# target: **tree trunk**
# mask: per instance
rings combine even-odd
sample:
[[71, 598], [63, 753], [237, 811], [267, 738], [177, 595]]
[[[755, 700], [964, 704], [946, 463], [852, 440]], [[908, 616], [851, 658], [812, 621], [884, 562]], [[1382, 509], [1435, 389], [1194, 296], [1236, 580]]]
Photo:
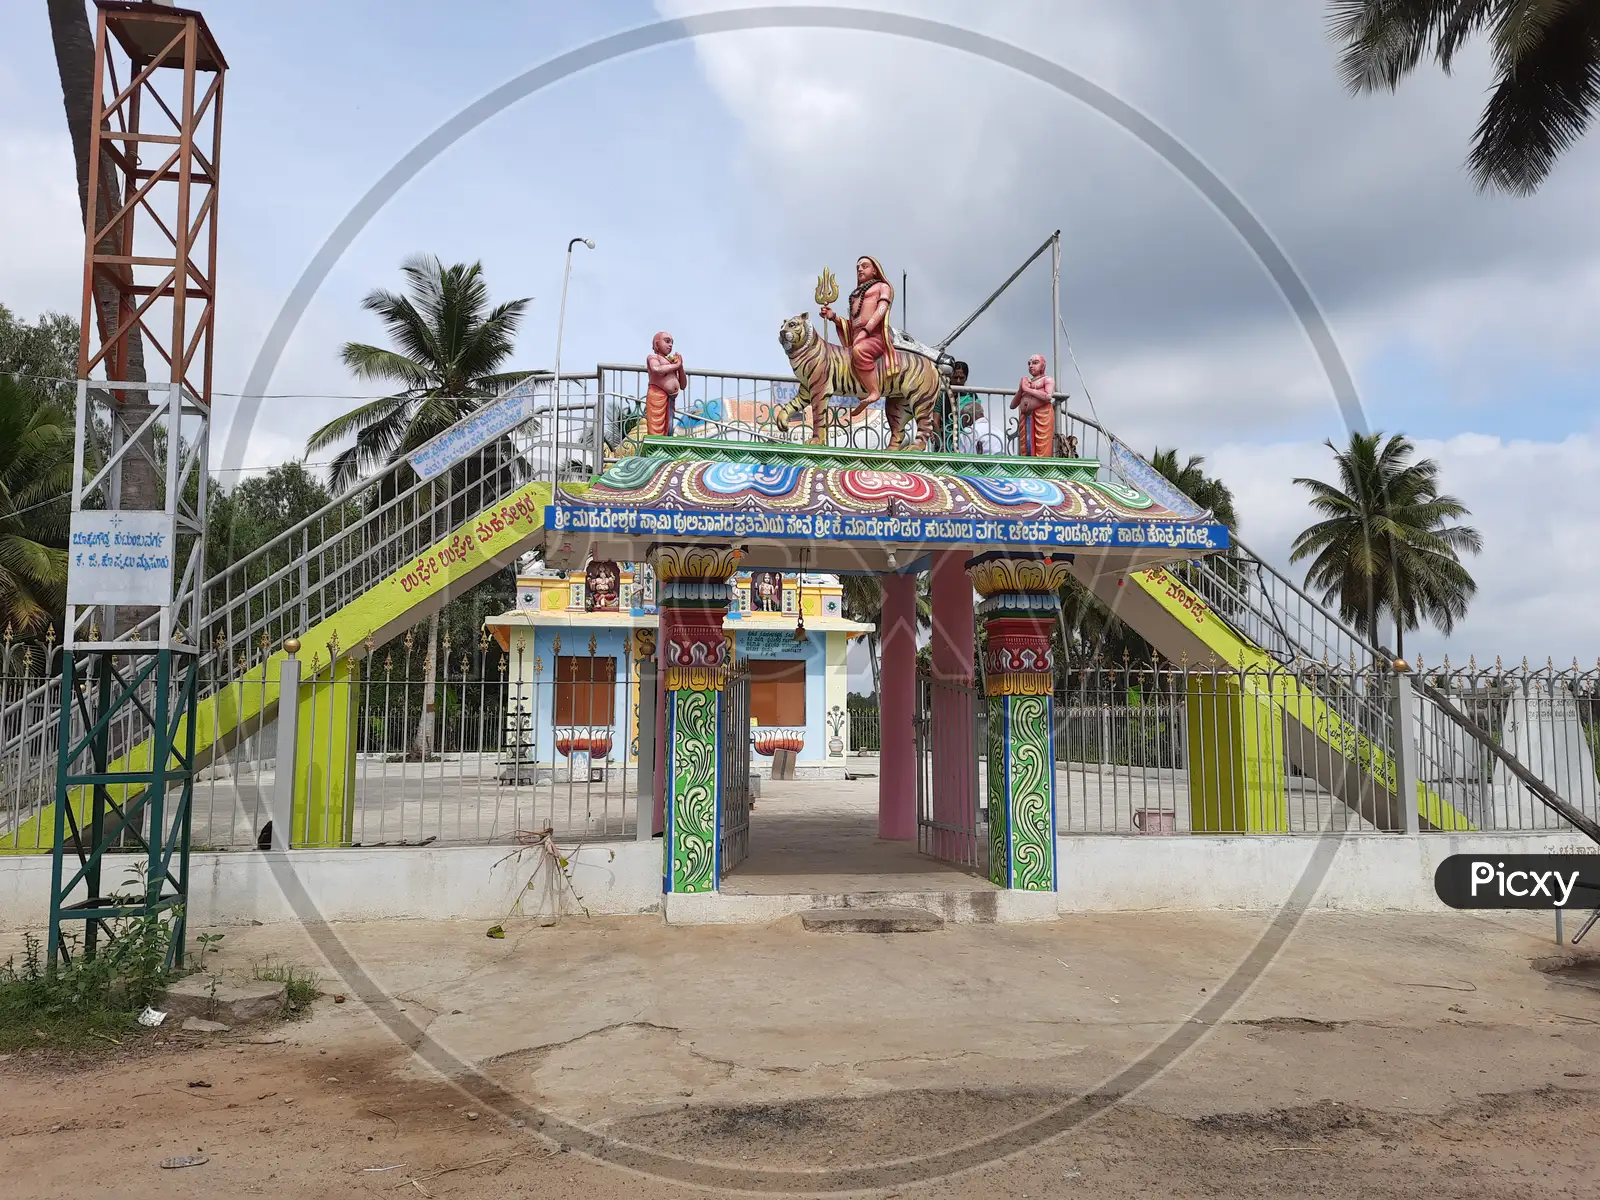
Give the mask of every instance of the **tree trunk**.
[[873, 695], [875, 700], [880, 698], [879, 633], [875, 630], [868, 633], [869, 661], [873, 685]]
[[419, 761], [426, 762], [431, 751], [436, 690], [436, 672], [435, 661], [437, 657], [440, 612], [436, 611], [430, 619], [428, 646], [424, 672], [424, 682], [421, 709], [414, 745]]

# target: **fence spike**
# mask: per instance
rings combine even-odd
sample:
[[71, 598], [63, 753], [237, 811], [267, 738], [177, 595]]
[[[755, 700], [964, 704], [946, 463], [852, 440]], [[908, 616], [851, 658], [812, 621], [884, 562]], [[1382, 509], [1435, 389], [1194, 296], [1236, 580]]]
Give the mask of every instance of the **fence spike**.
[[409, 657], [413, 649], [414, 643], [414, 630], [408, 630], [405, 636], [403, 644], [407, 657]]
[[1502, 655], [1496, 654], [1495, 665], [1496, 673], [1499, 674], [1503, 673]]
[[592, 658], [595, 654], [597, 649], [597, 638], [595, 634], [591, 633], [588, 642], [589, 654]]
[[1477, 670], [1475, 659], [1475, 653], [1469, 653], [1469, 661], [1468, 668], [1469, 672], [1475, 673]]
[[13, 641], [13, 627], [12, 622], [8, 620], [4, 631], [3, 640], [8, 645]]
[[1522, 659], [1522, 669], [1525, 673], [1529, 668], [1529, 663], [1526, 655], [1524, 655]]
[[552, 643], [552, 651], [553, 655], [559, 656], [562, 644], [560, 635], [556, 634], [553, 638]]

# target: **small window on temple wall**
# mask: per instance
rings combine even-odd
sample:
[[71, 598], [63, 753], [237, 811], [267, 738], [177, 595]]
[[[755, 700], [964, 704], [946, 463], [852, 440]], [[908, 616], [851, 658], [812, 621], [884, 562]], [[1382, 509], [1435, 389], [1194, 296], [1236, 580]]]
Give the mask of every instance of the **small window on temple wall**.
[[805, 726], [805, 664], [803, 660], [752, 660], [750, 664], [750, 715], [759, 726]]
[[569, 598], [569, 607], [575, 609], [584, 609], [584, 585], [582, 581], [571, 583]]
[[614, 723], [615, 701], [616, 659], [611, 657], [558, 656], [556, 660], [555, 709], [555, 725], [560, 726], [610, 726]]
[[794, 613], [796, 610], [796, 593], [795, 589], [787, 589], [783, 590], [782, 611], [785, 613]]

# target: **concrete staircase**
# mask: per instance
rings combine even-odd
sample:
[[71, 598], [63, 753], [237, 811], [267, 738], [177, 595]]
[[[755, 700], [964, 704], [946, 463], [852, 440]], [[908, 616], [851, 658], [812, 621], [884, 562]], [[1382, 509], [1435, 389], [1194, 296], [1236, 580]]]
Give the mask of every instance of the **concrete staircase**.
[[[846, 928], [852, 920], [916, 913], [937, 918], [936, 929], [949, 924], [989, 924], [1055, 920], [1058, 914], [1057, 894], [984, 889], [812, 893], [744, 894], [725, 892], [697, 894], [672, 893], [664, 896], [663, 913], [668, 924], [765, 924], [800, 914], [804, 928], [821, 928], [824, 922], [845, 922], [837, 928]], [[895, 930], [866, 930], [889, 933]]]

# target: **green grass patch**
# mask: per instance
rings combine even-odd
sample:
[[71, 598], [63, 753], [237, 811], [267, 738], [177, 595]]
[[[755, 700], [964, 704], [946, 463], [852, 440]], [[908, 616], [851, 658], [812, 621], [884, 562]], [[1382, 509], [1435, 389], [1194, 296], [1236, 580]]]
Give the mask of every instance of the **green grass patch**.
[[309, 1015], [312, 1003], [319, 993], [319, 979], [311, 970], [274, 960], [269, 957], [255, 962], [252, 966], [252, 975], [255, 980], [284, 983], [286, 990], [285, 1010], [284, 1016], [289, 1019]]

